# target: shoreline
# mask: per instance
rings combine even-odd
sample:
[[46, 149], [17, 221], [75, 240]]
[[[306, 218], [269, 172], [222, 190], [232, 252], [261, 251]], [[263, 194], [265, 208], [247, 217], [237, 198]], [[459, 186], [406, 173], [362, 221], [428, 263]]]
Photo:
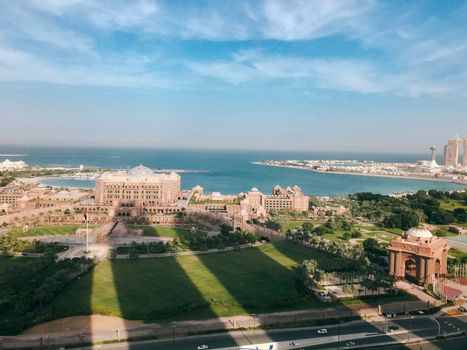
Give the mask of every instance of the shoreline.
[[279, 165], [267, 164], [260, 162], [253, 162], [253, 164], [257, 165], [275, 167], [280, 167], [285, 168], [302, 170], [311, 171], [315, 173], [324, 174], [347, 175], [360, 176], [377, 177], [388, 178], [405, 179], [410, 180], [433, 181], [447, 182], [467, 186], [467, 181], [458, 180], [442, 179], [434, 177], [411, 176], [393, 175], [372, 174], [356, 173], [349, 172], [329, 171], [321, 171], [309, 168], [296, 166], [286, 165]]

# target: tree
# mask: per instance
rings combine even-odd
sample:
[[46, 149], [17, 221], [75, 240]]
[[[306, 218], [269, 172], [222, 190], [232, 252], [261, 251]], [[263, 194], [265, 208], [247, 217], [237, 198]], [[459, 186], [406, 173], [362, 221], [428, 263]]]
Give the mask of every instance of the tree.
[[313, 232], [313, 227], [314, 227], [312, 223], [310, 222], [305, 222], [302, 226], [303, 230], [309, 233]]
[[267, 228], [272, 230], [279, 231], [281, 227], [281, 225], [277, 222], [273, 220], [270, 219], [266, 221], [265, 226]]
[[455, 217], [452, 212], [448, 212], [439, 208], [435, 208], [433, 209], [427, 213], [425, 211], [425, 213], [427, 217], [427, 222], [431, 223], [436, 224], [444, 225], [452, 223], [456, 221]]
[[453, 215], [457, 223], [467, 223], [467, 211], [463, 208], [457, 208], [453, 210]]
[[356, 291], [356, 287], [353, 285], [349, 284], [345, 284], [342, 288], [343, 293], [349, 295], [354, 295]]
[[313, 276], [318, 266], [318, 264], [316, 260], [311, 259], [309, 260], [304, 260], [300, 266], [301, 276], [302, 280], [306, 281], [308, 280], [308, 276]]
[[226, 224], [221, 224], [220, 227], [220, 233], [225, 236], [229, 235], [232, 229], [233, 228]]

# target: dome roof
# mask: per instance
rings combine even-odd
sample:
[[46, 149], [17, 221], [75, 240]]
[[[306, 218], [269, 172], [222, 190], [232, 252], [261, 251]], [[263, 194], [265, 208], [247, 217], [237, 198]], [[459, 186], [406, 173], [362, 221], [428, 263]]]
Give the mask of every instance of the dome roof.
[[404, 235], [405, 238], [415, 237], [416, 238], [429, 238], [433, 237], [432, 233], [429, 230], [421, 228], [412, 228], [408, 230], [407, 230]]
[[255, 187], [253, 187], [253, 189], [252, 187], [250, 191], [253, 192], [259, 192], [259, 190]]
[[133, 177], [144, 177], [153, 176], [154, 174], [153, 170], [150, 169], [142, 165], [140, 165], [138, 166], [133, 168], [128, 171], [128, 176]]

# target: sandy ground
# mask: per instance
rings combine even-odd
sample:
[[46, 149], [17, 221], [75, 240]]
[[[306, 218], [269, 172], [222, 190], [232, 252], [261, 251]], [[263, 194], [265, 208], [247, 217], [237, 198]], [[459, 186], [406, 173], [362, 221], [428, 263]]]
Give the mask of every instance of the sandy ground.
[[59, 332], [63, 334], [75, 334], [81, 332], [86, 332], [97, 333], [106, 332], [113, 329], [121, 329], [136, 328], [142, 326], [144, 322], [140, 321], [126, 320], [118, 317], [97, 315], [90, 316], [75, 316], [56, 320], [44, 323], [33, 327], [20, 334], [23, 335], [40, 335]]

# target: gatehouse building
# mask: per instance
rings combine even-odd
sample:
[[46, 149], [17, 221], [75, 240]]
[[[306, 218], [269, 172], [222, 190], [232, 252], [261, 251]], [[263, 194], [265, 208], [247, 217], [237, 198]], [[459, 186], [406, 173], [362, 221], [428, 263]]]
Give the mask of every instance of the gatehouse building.
[[403, 236], [393, 240], [388, 248], [389, 252], [389, 272], [397, 279], [406, 279], [421, 285], [426, 285], [433, 284], [434, 280], [445, 277], [447, 272], [447, 256], [449, 248], [446, 243], [445, 239], [433, 236], [431, 232], [422, 228], [412, 228], [405, 232]]

